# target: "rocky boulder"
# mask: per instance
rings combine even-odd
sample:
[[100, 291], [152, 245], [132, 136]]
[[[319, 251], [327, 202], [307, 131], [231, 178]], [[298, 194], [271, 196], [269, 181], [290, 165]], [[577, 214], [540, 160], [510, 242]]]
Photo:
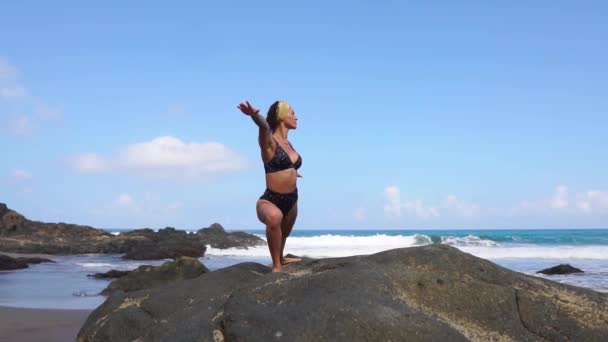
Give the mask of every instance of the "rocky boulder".
[[87, 226], [62, 223], [46, 223], [28, 220], [22, 215], [10, 209], [4, 204], [0, 204], [0, 250], [7, 252], [22, 253], [63, 254], [98, 253], [103, 253], [112, 247], [106, 244], [114, 237], [105, 231]]
[[206, 249], [204, 243], [193, 234], [188, 234], [187, 232], [177, 230], [171, 227], [168, 227], [155, 232], [150, 229], [137, 230], [123, 234], [121, 238], [135, 240], [139, 243], [133, 243], [122, 258], [134, 260], [153, 260], [175, 258], [182, 256], [186, 256], [194, 258], [202, 257]]
[[88, 277], [92, 277], [98, 279], [114, 279], [123, 277], [130, 273], [131, 271], [110, 270], [110, 271], [103, 273], [97, 273], [90, 275], [88, 275]]
[[120, 291], [113, 294], [90, 315], [78, 335], [78, 341], [148, 340], [197, 341], [443, 341], [539, 341], [599, 341], [608, 340], [608, 295], [514, 272], [446, 245], [429, 245], [421, 247], [398, 249], [367, 256], [311, 260], [288, 265], [283, 273], [270, 273], [270, 268], [258, 264], [246, 263], [203, 274], [191, 280], [183, 280], [167, 285], [127, 293]]
[[9, 256], [0, 254], [0, 270], [11, 270], [27, 268], [28, 267], [27, 263], [18, 260]]
[[196, 278], [202, 274], [208, 272], [208, 269], [195, 258], [181, 257], [173, 261], [165, 263], [160, 266], [154, 266], [144, 265], [113, 281], [107, 288], [102, 291], [102, 294], [107, 295], [118, 291], [131, 292], [147, 288], [153, 288], [180, 280]]
[[45, 262], [49, 262], [54, 263], [55, 261], [46, 258], [32, 257], [25, 257], [13, 258], [9, 256], [0, 254], [0, 270], [10, 270], [28, 268], [30, 264], [37, 264]]
[[258, 246], [267, 244], [264, 240], [252, 234], [241, 232], [226, 232], [224, 228], [218, 223], [214, 223], [210, 227], [201, 229], [196, 232], [197, 235], [205, 245], [209, 245], [214, 248], [224, 249], [229, 248], [244, 248]]
[[548, 275], [560, 275], [576, 273], [584, 273], [583, 271], [579, 269], [568, 264], [561, 264], [556, 266], [539, 271], [536, 273], [540, 273]]
[[198, 235], [175, 230], [174, 228], [166, 228], [155, 232], [150, 229], [141, 229], [115, 236], [102, 230], [87, 226], [62, 223], [45, 223], [28, 220], [22, 215], [10, 209], [4, 204], [0, 203], [0, 251], [19, 253], [64, 254], [106, 253], [119, 254], [124, 254], [126, 259], [146, 260], [155, 259], [175, 258], [181, 256], [200, 257], [204, 255], [205, 247]]

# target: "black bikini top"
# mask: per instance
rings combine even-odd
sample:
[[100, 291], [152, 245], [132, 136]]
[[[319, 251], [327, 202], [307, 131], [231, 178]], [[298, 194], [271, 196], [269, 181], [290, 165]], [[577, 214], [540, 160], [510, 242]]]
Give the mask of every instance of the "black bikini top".
[[[265, 173], [271, 173], [280, 171], [285, 170], [291, 168], [299, 169], [302, 164], [302, 158], [298, 153], [298, 158], [295, 163], [292, 162], [289, 156], [276, 140], [273, 136], [273, 138], [277, 145], [274, 156], [271, 160], [264, 164]], [[293, 150], [293, 146], [288, 142], [287, 142], [292, 148]]]

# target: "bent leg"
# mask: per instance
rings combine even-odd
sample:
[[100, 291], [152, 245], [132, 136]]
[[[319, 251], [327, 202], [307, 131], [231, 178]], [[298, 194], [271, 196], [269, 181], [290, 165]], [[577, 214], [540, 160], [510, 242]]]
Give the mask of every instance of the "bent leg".
[[297, 201], [283, 219], [281, 225], [282, 236], [280, 254], [281, 260], [281, 264], [284, 265], [294, 262], [302, 261], [300, 258], [284, 258], [284, 250], [287, 238], [290, 234], [296, 221], [298, 210], [297, 205]]
[[266, 233], [267, 241], [273, 264], [272, 268], [273, 272], [279, 272], [281, 269], [281, 248], [282, 238], [281, 223], [283, 219], [283, 215], [280, 210], [271, 202], [264, 200], [258, 200], [256, 207], [257, 214], [260, 221], [266, 225]]

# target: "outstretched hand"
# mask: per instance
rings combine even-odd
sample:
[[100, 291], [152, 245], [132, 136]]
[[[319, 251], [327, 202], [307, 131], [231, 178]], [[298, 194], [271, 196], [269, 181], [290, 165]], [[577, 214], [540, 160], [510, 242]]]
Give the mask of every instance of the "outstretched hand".
[[254, 108], [248, 101], [244, 101], [246, 102], [241, 103], [236, 107], [244, 113], [244, 114], [249, 116], [258, 114], [259, 113], [259, 109]]

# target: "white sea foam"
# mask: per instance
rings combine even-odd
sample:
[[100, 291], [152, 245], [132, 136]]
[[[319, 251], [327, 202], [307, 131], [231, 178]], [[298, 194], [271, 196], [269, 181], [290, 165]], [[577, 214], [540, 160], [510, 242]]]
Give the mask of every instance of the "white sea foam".
[[[392, 235], [377, 234], [370, 236], [323, 235], [308, 237], [291, 237], [287, 240], [286, 253], [315, 258], [332, 257], [339, 257], [355, 255], [366, 255], [396, 248], [419, 246], [432, 243], [431, 238], [423, 234], [409, 235]], [[473, 235], [463, 237], [454, 237], [450, 236], [442, 237], [442, 243], [451, 245], [463, 251], [485, 259], [520, 258], [559, 259], [585, 259], [608, 260], [608, 246], [557, 246], [522, 244], [499, 244], [493, 241], [479, 238]], [[262, 246], [246, 249], [217, 249], [207, 246], [206, 255], [225, 256], [257, 257], [268, 256], [268, 246]]]
[[86, 263], [76, 263], [76, 265], [87, 268], [104, 267], [112, 267], [116, 266], [116, 264], [106, 263], [96, 263], [94, 262], [88, 263], [84, 262]]
[[483, 247], [457, 247], [463, 251], [485, 259], [519, 258], [534, 259], [581, 259], [608, 260], [608, 246], [554, 246], [532, 245], [517, 245], [513, 246]]
[[[297, 255], [319, 258], [324, 257], [336, 257], [371, 254], [390, 249], [422, 245], [430, 243], [431, 239], [427, 236], [418, 234], [407, 236], [401, 235], [391, 236], [380, 234], [369, 236], [348, 236], [327, 234], [318, 236], [306, 237], [290, 237], [287, 241], [286, 252]], [[213, 255], [252, 256], [268, 256], [268, 249], [265, 245], [247, 249], [238, 249], [234, 248], [222, 250], [213, 248], [207, 246], [206, 255]]]
[[457, 247], [472, 246], [496, 246], [500, 245], [496, 242], [491, 240], [483, 239], [477, 236], [473, 235], [469, 235], [464, 237], [444, 236], [441, 237], [441, 243], [444, 244], [453, 246]]

